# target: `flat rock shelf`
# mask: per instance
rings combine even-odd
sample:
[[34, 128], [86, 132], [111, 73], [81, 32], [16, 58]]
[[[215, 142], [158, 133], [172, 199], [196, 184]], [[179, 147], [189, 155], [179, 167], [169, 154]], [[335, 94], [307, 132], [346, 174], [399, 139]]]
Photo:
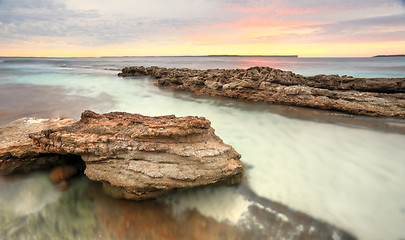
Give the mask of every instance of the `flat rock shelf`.
[[132, 76], [142, 76], [149, 75], [154, 78], [159, 86], [168, 87], [199, 94], [225, 97], [278, 104], [334, 110], [352, 114], [374, 116], [405, 118], [405, 78], [356, 78], [349, 76], [328, 75], [304, 76], [287, 71], [265, 67], [253, 67], [246, 69], [217, 69], [199, 70], [183, 68], [168, 68], [135, 66], [124, 68], [118, 75], [123, 77]]

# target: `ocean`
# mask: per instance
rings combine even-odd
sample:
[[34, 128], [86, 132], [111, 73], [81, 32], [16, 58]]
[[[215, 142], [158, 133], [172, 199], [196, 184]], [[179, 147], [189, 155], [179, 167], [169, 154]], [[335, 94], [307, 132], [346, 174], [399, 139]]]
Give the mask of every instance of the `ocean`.
[[[405, 120], [356, 116], [330, 111], [240, 101], [196, 95], [157, 87], [146, 77], [118, 78], [117, 73], [125, 66], [150, 66], [204, 69], [213, 68], [246, 68], [254, 66], [267, 66], [305, 75], [328, 74], [350, 75], [356, 77], [405, 77], [405, 58], [317, 58], [271, 57], [110, 57], [106, 58], [0, 58], [0, 124], [6, 124], [19, 118], [29, 116], [46, 118], [63, 116], [78, 119], [86, 108], [101, 113], [115, 111], [122, 111], [147, 115], [203, 116], [210, 120], [217, 135], [239, 152], [246, 167], [246, 182], [236, 187], [207, 187], [173, 194], [156, 201], [136, 203], [108, 198], [99, 193], [99, 188], [84, 177], [76, 178], [68, 191], [60, 192], [54, 188], [46, 172], [13, 177], [0, 177], [0, 239], [42, 239], [50, 237], [93, 239], [135, 238], [140, 239], [184, 239], [196, 235], [194, 239], [230, 239], [240, 239], [236, 233], [242, 230], [251, 238], [295, 239], [303, 230], [313, 231], [322, 230], [310, 222], [293, 222], [293, 228], [285, 232], [280, 221], [263, 217], [254, 210], [260, 209], [273, 213], [279, 209], [278, 218], [290, 224], [296, 211], [347, 232], [360, 239], [405, 239], [405, 132], [394, 127], [405, 125]], [[332, 229], [331, 239], [345, 239]], [[275, 220], [279, 225], [269, 228]], [[124, 222], [133, 224], [126, 229]], [[255, 228], [255, 233], [246, 233]], [[122, 226], [116, 224], [124, 221]]]

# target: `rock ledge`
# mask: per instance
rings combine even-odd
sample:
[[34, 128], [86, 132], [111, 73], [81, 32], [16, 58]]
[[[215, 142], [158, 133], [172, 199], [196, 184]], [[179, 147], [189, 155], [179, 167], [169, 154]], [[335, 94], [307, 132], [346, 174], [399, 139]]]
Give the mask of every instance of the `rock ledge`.
[[218, 96], [255, 101], [260, 101], [270, 103], [333, 110], [354, 114], [373, 116], [381, 116], [405, 118], [405, 78], [354, 78], [350, 76], [326, 75], [319, 75], [307, 77], [287, 71], [265, 67], [254, 67], [247, 69], [218, 69], [198, 70], [183, 68], [138, 67], [125, 67], [118, 76], [140, 76], [149, 75], [153, 77], [158, 85], [205, 95]]
[[[91, 180], [103, 182], [104, 190], [114, 197], [138, 200], [154, 198], [173, 191], [183, 189], [212, 184], [236, 184], [240, 182], [243, 176], [244, 168], [239, 155], [230, 145], [224, 144], [222, 140], [214, 134], [214, 130], [210, 125], [210, 121], [202, 117], [175, 117], [174, 115], [154, 117], [118, 112], [99, 114], [87, 110], [83, 112], [80, 121], [75, 121], [58, 128], [49, 128], [28, 135], [33, 140], [25, 141], [23, 145], [15, 144], [11, 147], [22, 152], [26, 149], [34, 149], [37, 155], [33, 154], [30, 161], [16, 155], [12, 158], [6, 153], [10, 148], [0, 148], [0, 168], [3, 174], [11, 174], [16, 168], [7, 167], [14, 164], [4, 164], [11, 162], [15, 164], [35, 165], [35, 159], [42, 154], [57, 156], [80, 156], [86, 166], [85, 173]], [[23, 126], [20, 130], [27, 131]]]

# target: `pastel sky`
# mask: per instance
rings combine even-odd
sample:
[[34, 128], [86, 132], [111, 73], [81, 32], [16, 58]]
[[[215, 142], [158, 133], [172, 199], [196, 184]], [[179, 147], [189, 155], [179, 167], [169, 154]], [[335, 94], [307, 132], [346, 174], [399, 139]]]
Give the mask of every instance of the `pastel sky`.
[[370, 56], [380, 54], [405, 54], [405, 0], [268, 0], [117, 0], [0, 0], [0, 56], [117, 56], [208, 55], [213, 54], [272, 55], [296, 54], [302, 57], [319, 57]]

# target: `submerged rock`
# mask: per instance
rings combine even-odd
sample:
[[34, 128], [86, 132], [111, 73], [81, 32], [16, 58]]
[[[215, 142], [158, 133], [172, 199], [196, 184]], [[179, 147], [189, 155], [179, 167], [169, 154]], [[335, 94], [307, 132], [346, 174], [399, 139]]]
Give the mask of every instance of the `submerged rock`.
[[234, 184], [240, 182], [243, 175], [243, 165], [240, 160], [240, 155], [229, 145], [224, 144], [222, 140], [214, 134], [214, 129], [210, 127], [210, 121], [202, 117], [180, 117], [170, 116], [150, 117], [120, 112], [98, 114], [91, 111], [84, 111], [80, 121], [64, 127], [30, 134], [36, 145], [40, 147], [42, 151], [52, 154], [64, 155], [68, 154], [81, 156], [86, 165], [85, 173], [91, 180], [103, 182], [104, 190], [111, 195], [120, 198], [133, 199], [137, 200], [154, 198], [174, 190], [219, 183]]
[[58, 166], [53, 168], [50, 173], [50, 175], [52, 182], [57, 183], [57, 188], [60, 190], [66, 190], [69, 186], [68, 180], [75, 176], [79, 174], [79, 172], [83, 172], [84, 168], [84, 167], [80, 169], [76, 166], [70, 165], [61, 165], [63, 166]]
[[75, 175], [78, 174], [78, 169], [73, 166], [69, 165], [65, 165], [61, 166], [58, 166], [52, 169], [51, 172], [51, 180], [55, 183], [61, 182], [65, 181], [69, 179]]
[[405, 78], [354, 78], [350, 76], [326, 75], [319, 75], [307, 77], [287, 71], [265, 67], [254, 67], [247, 69], [218, 69], [198, 70], [182, 68], [136, 67], [128, 67], [123, 69], [119, 76], [132, 76], [149, 75], [155, 78], [158, 85], [205, 95], [218, 96], [279, 104], [334, 110], [355, 114], [374, 116], [384, 116], [405, 118]]

